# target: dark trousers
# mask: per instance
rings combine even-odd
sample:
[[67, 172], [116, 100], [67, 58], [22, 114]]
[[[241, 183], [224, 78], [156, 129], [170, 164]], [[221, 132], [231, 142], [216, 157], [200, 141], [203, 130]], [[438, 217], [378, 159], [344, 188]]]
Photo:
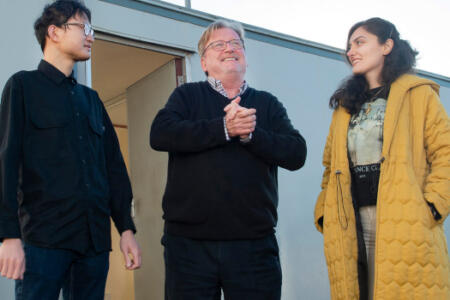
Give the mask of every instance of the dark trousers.
[[94, 256], [84, 256], [70, 250], [42, 248], [25, 244], [24, 247], [26, 264], [26, 268], [23, 280], [16, 280], [16, 300], [55, 300], [59, 299], [60, 291], [64, 287], [63, 295], [65, 300], [103, 300], [106, 281], [109, 265], [109, 252], [103, 252]]
[[165, 300], [219, 300], [222, 288], [226, 300], [279, 300], [281, 296], [281, 283], [282, 279], [278, 246], [274, 233], [262, 239], [252, 240], [214, 241], [196, 240], [164, 234], [162, 242], [165, 248], [164, 253], [166, 275], [165, 282]]

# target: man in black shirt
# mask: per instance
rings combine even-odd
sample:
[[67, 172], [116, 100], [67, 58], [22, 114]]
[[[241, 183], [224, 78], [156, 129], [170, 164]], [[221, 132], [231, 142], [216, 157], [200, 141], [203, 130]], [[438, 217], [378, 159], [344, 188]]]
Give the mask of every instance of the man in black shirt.
[[165, 230], [162, 242], [165, 248], [166, 281], [165, 285], [166, 299], [171, 300], [181, 299], [212, 300], [220, 299], [221, 288], [227, 300], [279, 300], [281, 292], [281, 271], [274, 229], [277, 219], [278, 190], [277, 183], [277, 170], [278, 166], [291, 170], [296, 170], [303, 166], [306, 156], [306, 145], [302, 136], [293, 127], [282, 104], [272, 94], [251, 88], [244, 79], [246, 68], [246, 60], [242, 27], [238, 24], [218, 20], [210, 25], [203, 34], [199, 42], [199, 51], [202, 67], [208, 77], [206, 81], [186, 84], [175, 89], [164, 108], [158, 112], [151, 129], [150, 144], [156, 150], [169, 152], [167, 184], [163, 200]]
[[110, 227], [110, 216], [121, 236], [120, 245], [128, 270], [136, 269], [141, 265], [140, 249], [134, 237], [135, 228], [131, 215], [131, 187], [114, 129], [102, 103], [94, 90], [78, 84], [73, 75], [74, 62], [89, 60], [91, 46], [94, 40], [90, 19], [90, 11], [79, 1], [58, 1], [46, 6], [41, 17], [35, 23], [35, 33], [45, 56], [35, 71], [22, 71], [15, 74], [9, 79], [3, 91], [0, 113], [0, 232], [0, 275], [16, 280], [16, 298], [21, 299], [58, 299], [60, 291], [64, 284], [64, 297], [68, 299], [103, 299], [109, 263], [109, 252], [111, 248]]

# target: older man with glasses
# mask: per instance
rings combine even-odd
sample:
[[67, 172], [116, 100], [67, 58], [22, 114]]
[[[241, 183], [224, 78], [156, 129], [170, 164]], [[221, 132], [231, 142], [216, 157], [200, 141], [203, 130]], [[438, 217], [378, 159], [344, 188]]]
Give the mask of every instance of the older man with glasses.
[[185, 84], [175, 89], [164, 108], [159, 111], [151, 127], [150, 144], [153, 149], [169, 152], [168, 177], [163, 202], [165, 228], [162, 240], [166, 270], [165, 293], [168, 300], [188, 299], [203, 300], [219, 300], [222, 290], [226, 300], [280, 300], [281, 288], [281, 270], [277, 242], [273, 231], [277, 221], [278, 190], [277, 183], [277, 167], [296, 170], [303, 166], [306, 156], [306, 141], [292, 125], [282, 104], [270, 93], [251, 88], [245, 80], [247, 63], [244, 42], [244, 32], [240, 24], [217, 20], [209, 26], [202, 35], [198, 45], [202, 68], [207, 77], [206, 81]]

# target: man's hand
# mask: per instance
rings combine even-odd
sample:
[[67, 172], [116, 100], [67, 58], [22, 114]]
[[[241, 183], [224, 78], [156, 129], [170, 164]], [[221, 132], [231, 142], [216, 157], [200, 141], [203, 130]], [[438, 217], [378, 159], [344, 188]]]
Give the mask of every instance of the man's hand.
[[227, 105], [224, 109], [224, 111], [226, 112], [226, 116], [225, 118], [227, 123], [230, 120], [234, 119], [238, 111], [244, 110], [246, 108], [241, 107], [239, 104], [241, 98], [238, 96]]
[[5, 239], [0, 247], [0, 275], [7, 278], [16, 280], [17, 279], [23, 279], [23, 275], [25, 271], [25, 257], [23, 248], [21, 240], [17, 238], [13, 238], [9, 239]]
[[243, 108], [238, 110], [233, 119], [226, 120], [226, 125], [228, 133], [230, 137], [241, 136], [239, 137], [244, 138], [248, 135], [255, 130], [256, 122], [256, 110], [252, 108], [249, 109]]
[[141, 251], [139, 246], [132, 231], [130, 230], [125, 230], [121, 235], [120, 244], [120, 248], [124, 256], [126, 269], [131, 270], [138, 269], [141, 265]]
[[238, 97], [230, 102], [224, 109], [226, 113], [225, 119], [228, 133], [230, 137], [240, 136], [240, 138], [246, 138], [249, 134], [255, 130], [256, 122], [256, 109], [248, 109], [240, 106], [239, 103], [242, 98]]

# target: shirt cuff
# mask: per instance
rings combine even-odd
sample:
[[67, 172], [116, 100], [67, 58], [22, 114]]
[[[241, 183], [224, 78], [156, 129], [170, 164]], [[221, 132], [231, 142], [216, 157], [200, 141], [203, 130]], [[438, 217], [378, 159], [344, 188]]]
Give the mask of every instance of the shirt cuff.
[[9, 238], [21, 238], [21, 234], [20, 225], [18, 219], [7, 219], [3, 220], [0, 220], [0, 244], [4, 239]]
[[225, 136], [227, 141], [230, 141], [230, 139], [227, 129], [226, 124], [226, 120], [224, 116], [223, 121]]
[[245, 144], [250, 142], [252, 138], [252, 133], [251, 133], [245, 138], [240, 138], [240, 142]]

